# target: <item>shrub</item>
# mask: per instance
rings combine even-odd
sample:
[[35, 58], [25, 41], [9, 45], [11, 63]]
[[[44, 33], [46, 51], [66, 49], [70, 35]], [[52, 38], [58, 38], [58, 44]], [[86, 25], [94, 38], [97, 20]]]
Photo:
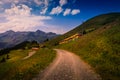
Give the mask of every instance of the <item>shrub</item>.
[[3, 63], [1, 62], [6, 62], [6, 59], [3, 57], [0, 62]]
[[10, 59], [9, 53], [8, 55], [7, 53], [6, 59]]

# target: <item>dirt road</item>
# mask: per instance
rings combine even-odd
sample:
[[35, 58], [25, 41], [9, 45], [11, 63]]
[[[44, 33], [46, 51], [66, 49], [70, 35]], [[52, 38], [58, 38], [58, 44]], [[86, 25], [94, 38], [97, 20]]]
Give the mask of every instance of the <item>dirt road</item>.
[[24, 57], [23, 60], [27, 59], [32, 56], [37, 52], [35, 51], [31, 51], [33, 52], [29, 52], [28, 55], [29, 56]]
[[46, 69], [37, 76], [37, 78], [32, 79], [35, 80], [101, 80], [101, 78], [93, 71], [89, 65], [82, 61], [79, 57], [72, 53], [64, 50], [56, 49], [55, 49], [57, 52], [57, 56], [53, 63]]

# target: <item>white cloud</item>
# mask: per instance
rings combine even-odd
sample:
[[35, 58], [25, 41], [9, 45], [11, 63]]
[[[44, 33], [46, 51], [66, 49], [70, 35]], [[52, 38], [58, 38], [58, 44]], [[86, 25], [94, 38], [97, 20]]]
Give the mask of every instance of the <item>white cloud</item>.
[[33, 31], [34, 30], [36, 26], [45, 26], [48, 24], [45, 24], [45, 20], [48, 20], [53, 19], [49, 16], [40, 16], [32, 15], [30, 11], [31, 10], [28, 6], [24, 5], [15, 6], [15, 5], [10, 9], [6, 9], [4, 14], [0, 14], [1, 17], [2, 15], [5, 19], [5, 21], [0, 23], [0, 32], [3, 32], [8, 30], [21, 31]]
[[40, 5], [44, 4], [46, 8], [49, 4], [49, 0], [34, 0], [34, 2], [38, 5]]
[[15, 15], [17, 15], [28, 16], [32, 13], [30, 12], [31, 10], [32, 9], [27, 6], [22, 4], [18, 6], [17, 7], [14, 3], [11, 7], [13, 8], [7, 9], [6, 8], [5, 13], [8, 15], [12, 15], [10, 16]]
[[[58, 34], [62, 34], [68, 31], [68, 29], [66, 29], [63, 25], [62, 27], [58, 25], [52, 25], [48, 24], [50, 25], [47, 24], [46, 26], [41, 26], [40, 29], [42, 29], [42, 31], [49, 32], [54, 32]], [[39, 27], [34, 28], [37, 30], [39, 29]]]
[[[21, 1], [19, 0], [1, 0], [1, 2], [6, 3], [17, 3]], [[24, 0], [20, 0], [22, 1]], [[25, 1], [26, 1], [27, 0], [25, 0]]]
[[16, 31], [27, 31], [31, 30], [29, 31], [33, 30], [37, 25], [37, 27], [40, 26], [41, 27], [42, 26], [46, 26], [46, 23], [45, 25], [44, 20], [48, 20], [53, 19], [51, 17], [47, 16], [48, 17], [44, 16], [36, 16], [33, 15], [29, 16], [25, 16], [27, 17], [23, 16], [25, 17], [21, 16], [8, 16], [6, 17], [7, 21], [8, 22], [3, 23], [5, 22], [1, 23], [0, 24], [0, 32], [6, 31], [7, 30], [11, 30], [9, 29]]
[[69, 15], [71, 13], [71, 9], [66, 9], [63, 14], [63, 16]]
[[34, 0], [34, 2], [38, 5], [44, 4], [43, 3], [43, 2], [39, 0]]
[[67, 0], [60, 0], [59, 2], [60, 6], [62, 6], [66, 4], [67, 4]]
[[2, 5], [3, 4], [0, 0], [0, 5]]
[[[40, 13], [41, 14], [46, 14], [48, 8], [49, 2], [49, 0], [40, 0], [42, 1], [38, 0], [34, 0], [34, 2], [38, 5], [42, 5], [41, 9], [42, 9]], [[44, 5], [44, 6], [43, 7], [43, 5]]]
[[71, 14], [74, 15], [78, 14], [79, 12], [80, 14], [80, 10], [79, 9], [75, 9], [73, 10], [72, 10]]
[[0, 11], [4, 10], [3, 9], [1, 5], [0, 6]]
[[0, 11], [4, 10], [5, 9], [1, 6], [3, 6], [3, 2], [1, 0], [0, 2]]
[[47, 7], [49, 4], [49, 0], [44, 0], [45, 7]]
[[[34, 7], [40, 7], [38, 8], [42, 10], [41, 11], [40, 14], [47, 14], [45, 13], [49, 11], [49, 5], [50, 7], [52, 3], [49, 2], [53, 2], [53, 0], [0, 0], [0, 32], [4, 32], [4, 31], [12, 29], [12, 30], [17, 31], [31, 31], [31, 30], [33, 31], [37, 29], [48, 31], [50, 31], [57, 32], [57, 33], [64, 32], [64, 31], [66, 28], [62, 30], [61, 27], [61, 26], [54, 25], [50, 25], [47, 23], [45, 23], [47, 19], [48, 20], [52, 20], [52, 17], [48, 16], [45, 16], [33, 15], [34, 13], [38, 13], [37, 11], [32, 13], [30, 12], [34, 11]], [[68, 3], [67, 0], [58, 0], [59, 2], [58, 6], [53, 8], [50, 13], [52, 15], [56, 14], [57, 15], [61, 13], [64, 15], [62, 16], [66, 16], [71, 14], [72, 15], [78, 14], [80, 11], [79, 12], [77, 8], [77, 12], [75, 8], [75, 10], [67, 9], [63, 9], [62, 7]], [[15, 4], [17, 5], [12, 5], [12, 7], [10, 7], [11, 4]], [[36, 3], [35, 5], [31, 5], [34, 3]], [[36, 9], [39, 11], [40, 11], [40, 10]], [[32, 8], [33, 10], [30, 9]], [[25, 4], [27, 5], [24, 5]], [[59, 29], [59, 32], [58, 31]]]
[[48, 8], [46, 8], [44, 9], [39, 13], [42, 14], [46, 14]]
[[55, 8], [54, 7], [50, 13], [52, 15], [57, 14], [57, 15], [61, 13], [63, 11], [62, 7], [58, 6]]

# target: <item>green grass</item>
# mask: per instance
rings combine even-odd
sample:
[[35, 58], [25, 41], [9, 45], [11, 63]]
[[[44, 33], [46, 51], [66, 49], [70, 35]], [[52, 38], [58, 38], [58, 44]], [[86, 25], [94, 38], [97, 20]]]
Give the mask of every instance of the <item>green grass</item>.
[[[25, 60], [22, 60], [23, 58], [27, 56], [28, 52], [32, 50], [16, 50], [12, 51], [9, 53], [10, 57], [10, 59], [9, 59], [5, 62], [4, 63], [0, 63], [0, 79], [3, 80], [29, 80], [36, 76], [39, 72], [48, 66], [53, 60], [56, 55], [55, 56], [55, 51], [54, 51], [50, 49], [44, 48], [45, 49], [41, 49], [36, 52], [33, 56]], [[6, 55], [4, 55], [2, 56], [0, 56], [1, 59], [4, 56]]]
[[[100, 74], [103, 79], [104, 80], [119, 80], [120, 78], [120, 24], [116, 24], [114, 25], [109, 25], [105, 26], [107, 28], [104, 28], [104, 26], [99, 29], [83, 36], [79, 39], [74, 41], [72, 41], [68, 43], [60, 45], [57, 47], [60, 48], [65, 49], [75, 53], [78, 55], [84, 60], [92, 66], [98, 74]], [[110, 27], [111, 26], [113, 27]]]
[[[53, 41], [58, 42], [66, 38], [67, 37], [72, 35], [78, 32], [83, 32], [81, 31], [85, 30], [89, 31], [91, 29], [95, 29], [95, 30], [80, 37], [80, 39], [73, 41], [69, 41], [71, 42], [60, 45], [56, 46], [59, 48], [65, 49], [75, 53], [81, 57], [84, 60], [92, 66], [98, 74], [100, 74], [103, 79], [104, 80], [120, 80], [120, 13], [109, 13], [111, 14], [106, 14], [94, 17], [95, 18], [90, 19], [79, 26], [63, 35], [60, 36], [53, 40]], [[49, 43], [53, 44], [52, 41]]]
[[[96, 72], [100, 74], [103, 79], [104, 80], [118, 80], [120, 79], [119, 75], [120, 77], [120, 13], [113, 13], [109, 14], [106, 14], [98, 16], [95, 17], [87, 21], [81, 25], [74, 29], [70, 31], [65, 34], [58, 37], [43, 44], [43, 45], [47, 47], [52, 48], [57, 45], [62, 40], [77, 33], [79, 33], [83, 31], [84, 30], [90, 31], [90, 33], [84, 35], [79, 39], [72, 41], [71, 41], [68, 43], [57, 46], [59, 48], [65, 49], [75, 53], [88, 63], [94, 68]], [[55, 52], [53, 50], [46, 48], [42, 49], [40, 49], [36, 54], [29, 58], [25, 60], [20, 60], [25, 57], [29, 51], [30, 50], [19, 50], [11, 51], [10, 54], [10, 59], [3, 63], [0, 63], [0, 79], [3, 80], [29, 80], [42, 70], [51, 63], [55, 56]], [[1, 59], [7, 55], [2, 55], [0, 58]], [[92, 29], [96, 31], [91, 32]]]
[[[77, 33], [82, 33], [84, 31], [88, 32], [91, 31], [99, 29], [101, 26], [105, 26], [111, 24], [112, 25], [120, 23], [120, 13], [108, 13], [110, 14], [105, 14], [99, 15], [88, 20], [75, 28], [73, 30], [69, 31], [66, 33], [51, 40], [45, 43], [45, 46], [52, 48], [50, 47], [58, 45], [58, 43], [66, 38], [67, 38]], [[68, 24], [69, 26], [69, 23]]]

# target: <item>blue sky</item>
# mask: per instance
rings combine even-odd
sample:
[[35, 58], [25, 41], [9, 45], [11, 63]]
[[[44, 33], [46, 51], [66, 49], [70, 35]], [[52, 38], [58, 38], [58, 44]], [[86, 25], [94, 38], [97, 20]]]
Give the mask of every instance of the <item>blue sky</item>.
[[40, 30], [47, 32], [54, 32], [60, 34], [64, 33], [72, 29], [89, 19], [97, 15], [114, 12], [120, 12], [120, 0], [0, 0], [0, 33], [10, 30], [19, 31], [35, 31], [39, 29]]

